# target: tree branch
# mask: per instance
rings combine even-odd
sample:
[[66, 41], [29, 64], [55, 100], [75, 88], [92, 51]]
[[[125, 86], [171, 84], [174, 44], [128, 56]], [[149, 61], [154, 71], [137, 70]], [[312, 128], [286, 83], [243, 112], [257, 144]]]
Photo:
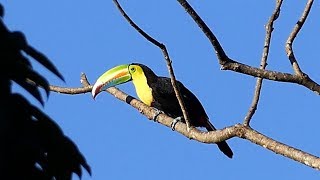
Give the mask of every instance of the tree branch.
[[113, 1], [120, 12], [124, 18], [128, 21], [130, 25], [142, 35], [147, 40], [155, 45], [160, 48], [166, 61], [167, 66], [171, 80], [172, 85], [176, 96], [177, 98], [185, 120], [187, 127], [188, 131], [191, 127], [188, 113], [186, 110], [185, 104], [182, 98], [182, 96], [180, 92], [180, 90], [177, 85], [176, 80], [173, 69], [172, 64], [172, 62], [170, 58], [167, 50], [165, 45], [162, 43], [153, 38], [145, 32], [135, 23], [131, 19], [126, 13], [120, 5], [117, 0], [113, 0]]
[[247, 126], [244, 126], [248, 128], [246, 129], [243, 137], [242, 138], [246, 139], [271, 151], [289, 158], [315, 169], [320, 170], [320, 158], [318, 157], [302, 151], [293, 147], [287, 145], [280, 142], [274, 140], [254, 130]]
[[[320, 159], [315, 156], [284, 144], [274, 140], [245, 125], [237, 124], [220, 130], [205, 132], [199, 130], [195, 128], [188, 130], [187, 125], [183, 123], [176, 124], [176, 131], [190, 139], [193, 139], [203, 143], [216, 143], [235, 137], [239, 137], [248, 140], [273, 152], [277, 153], [306, 165], [315, 169], [320, 169]], [[222, 69], [235, 71], [257, 77], [276, 81], [289, 82], [299, 84], [319, 93], [320, 89], [319, 85], [313, 81], [306, 75], [301, 76], [255, 68], [244, 64], [242, 64], [228, 58], [218, 41], [207, 26], [199, 25], [202, 29], [205, 28], [205, 34], [213, 39], [208, 38], [215, 48], [219, 61], [222, 66]], [[136, 99], [128, 95], [116, 88], [112, 87], [105, 90], [120, 100], [128, 103], [149, 119], [152, 119], [155, 112], [155, 110]], [[84, 75], [82, 75], [81, 80], [84, 87], [80, 88], [66, 88], [55, 86], [50, 86], [50, 90], [60, 93], [69, 94], [78, 94], [90, 92], [92, 88]], [[164, 114], [159, 114], [157, 122], [170, 128], [173, 119]], [[200, 20], [199, 22], [203, 22], [200, 18], [195, 12], [187, 11], [190, 15], [195, 17], [195, 21]], [[166, 60], [168, 60], [164, 52], [166, 52], [165, 46], [157, 41], [155, 41], [164, 47], [158, 46], [163, 52]], [[182, 5], [186, 5], [188, 2], [180, 0]], [[170, 59], [169, 60], [169, 64], [171, 64]], [[263, 50], [267, 53], [267, 50]]]
[[320, 93], [320, 85], [314, 81], [305, 74], [301, 76], [294, 75], [292, 74], [266, 70], [250, 66], [236, 61], [229, 58], [224, 51], [218, 40], [212, 32], [200, 17], [195, 11], [189, 4], [186, 0], [177, 0], [185, 10], [200, 28], [207, 37], [213, 47], [218, 58], [219, 63], [221, 66], [221, 70], [229, 70], [240, 73], [249, 75], [255, 77], [259, 77], [265, 79], [276, 81], [284, 82], [288, 82], [298, 84], [304, 86], [319, 95]]
[[[271, 37], [273, 30], [274, 30], [273, 25], [275, 21], [279, 17], [280, 13], [280, 8], [282, 4], [283, 0], [276, 0], [276, 5], [275, 9], [273, 13], [270, 17], [268, 22], [266, 26], [266, 34], [263, 51], [260, 65], [260, 69], [264, 70], [266, 68], [267, 64], [267, 60], [269, 52], [270, 47]], [[263, 78], [257, 78], [254, 95], [251, 105], [248, 111], [246, 117], [245, 115], [244, 123], [242, 123], [246, 126], [249, 126], [251, 120], [257, 108], [260, 96], [262, 85]]]
[[299, 20], [296, 24], [289, 36], [286, 42], [286, 46], [285, 47], [286, 53], [292, 65], [294, 71], [296, 75], [303, 76], [303, 73], [299, 66], [299, 65], [295, 57], [293, 50], [292, 45], [297, 35], [301, 29], [304, 24], [304, 23], [307, 18], [313, 3], [313, 0], [309, 0], [307, 3], [305, 8], [300, 19]]
[[227, 64], [230, 60], [223, 49], [215, 35], [214, 35], [210, 29], [197, 13], [190, 5], [186, 0], [178, 0], [178, 1], [185, 10], [192, 18], [200, 28], [207, 37], [212, 45], [218, 58], [220, 66], [221, 65]]
[[[195, 128], [188, 130], [186, 124], [182, 123], [178, 123], [175, 130], [186, 137], [203, 143], [208, 143], [208, 144], [220, 142], [235, 137], [237, 137], [248, 140], [273, 152], [277, 154], [280, 154], [291, 159], [318, 170], [320, 169], [320, 158], [292, 147], [279, 142], [272, 139], [247, 126], [242, 125], [238, 124], [224, 128], [220, 130], [205, 132], [199, 130]], [[146, 105], [142, 102], [130, 96], [125, 93], [114, 87], [110, 87], [106, 91], [118, 99], [122, 101], [127, 103], [136, 109], [150, 120], [152, 120], [154, 113], [156, 113], [153, 108]], [[50, 90], [55, 92], [72, 95], [77, 94], [90, 93], [92, 88], [90, 84], [84, 74], [81, 77], [83, 88], [69, 88], [54, 86], [50, 86]], [[170, 127], [174, 119], [164, 114], [160, 114], [158, 117], [157, 122], [165, 126]]]

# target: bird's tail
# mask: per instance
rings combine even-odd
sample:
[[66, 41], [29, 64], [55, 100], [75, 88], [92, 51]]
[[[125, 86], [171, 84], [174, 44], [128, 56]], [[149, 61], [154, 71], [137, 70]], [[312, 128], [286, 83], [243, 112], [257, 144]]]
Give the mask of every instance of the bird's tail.
[[[222, 142], [217, 143], [218, 147], [224, 154], [230, 158], [232, 158], [233, 154], [232, 150], [231, 149], [227, 143], [226, 141], [222, 141]], [[209, 119], [207, 122], [206, 129], [209, 131], [214, 131], [217, 129], [210, 123]]]

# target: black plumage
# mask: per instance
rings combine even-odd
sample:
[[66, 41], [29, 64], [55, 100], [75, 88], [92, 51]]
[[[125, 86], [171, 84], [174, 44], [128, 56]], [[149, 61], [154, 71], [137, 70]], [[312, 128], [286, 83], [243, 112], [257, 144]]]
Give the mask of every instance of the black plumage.
[[[159, 77], [148, 67], [142, 64], [133, 64], [141, 67], [147, 79], [147, 84], [152, 90], [153, 101], [150, 105], [164, 112], [171, 117], [175, 118], [184, 116], [183, 114], [178, 101], [175, 94], [170, 78], [164, 77]], [[196, 96], [184, 86], [181, 82], [177, 81], [177, 85], [180, 90], [186, 109], [189, 115], [191, 125], [197, 127], [205, 127], [209, 131], [213, 131], [217, 129], [211, 124], [207, 115], [202, 105]], [[233, 154], [232, 150], [225, 141], [217, 143], [218, 146], [221, 151], [230, 158], [232, 158]]]

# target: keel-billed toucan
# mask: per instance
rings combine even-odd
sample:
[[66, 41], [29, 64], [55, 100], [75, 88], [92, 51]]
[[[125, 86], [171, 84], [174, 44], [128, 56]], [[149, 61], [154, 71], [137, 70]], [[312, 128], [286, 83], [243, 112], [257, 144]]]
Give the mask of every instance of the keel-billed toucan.
[[[147, 105], [155, 108], [161, 111], [174, 118], [182, 117], [183, 114], [177, 99], [171, 83], [171, 79], [166, 77], [160, 77], [155, 74], [151, 69], [146, 66], [141, 64], [134, 63], [127, 65], [120, 65], [113, 68], [104, 73], [102, 76], [100, 76], [94, 85], [92, 90], [92, 94], [94, 98], [102, 91], [110, 87], [118, 85], [132, 80], [136, 90], [136, 92], [141, 101]], [[200, 102], [194, 94], [190, 91], [181, 83], [177, 81], [186, 109], [189, 115], [191, 125], [197, 127], [205, 127], [209, 131], [213, 131], [217, 129], [211, 124], [207, 115], [203, 107]], [[221, 151], [231, 159], [233, 155], [233, 152], [225, 141], [217, 143], [218, 146]]]

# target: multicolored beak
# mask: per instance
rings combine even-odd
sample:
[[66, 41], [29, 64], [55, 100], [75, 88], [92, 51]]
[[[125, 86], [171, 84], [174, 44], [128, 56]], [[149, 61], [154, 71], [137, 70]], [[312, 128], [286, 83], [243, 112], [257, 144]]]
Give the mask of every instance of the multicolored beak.
[[132, 80], [131, 74], [129, 72], [129, 68], [128, 70], [129, 65], [119, 65], [107, 71], [102, 75], [98, 78], [92, 89], [92, 95], [94, 99], [99, 93], [107, 89], [107, 88], [115, 86], [129, 81]]

